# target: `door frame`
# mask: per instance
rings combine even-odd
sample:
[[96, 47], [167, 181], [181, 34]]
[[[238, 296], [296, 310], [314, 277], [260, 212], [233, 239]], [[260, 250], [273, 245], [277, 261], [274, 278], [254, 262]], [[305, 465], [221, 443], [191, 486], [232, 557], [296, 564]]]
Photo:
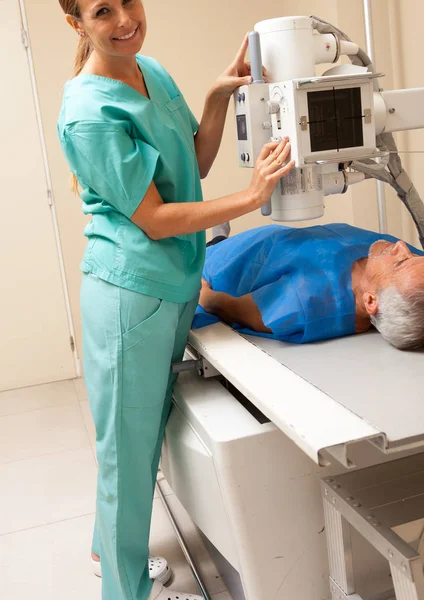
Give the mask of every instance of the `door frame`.
[[76, 377], [82, 376], [81, 361], [77, 349], [74, 323], [72, 315], [69, 291], [64, 263], [62, 246], [61, 242], [53, 189], [47, 152], [47, 148], [42, 120], [32, 51], [31, 46], [25, 5], [24, 0], [17, 0], [20, 12], [22, 41], [25, 47], [26, 51], [34, 105], [43, 160], [48, 202], [50, 209], [61, 279], [62, 287], [65, 303], [69, 334], [69, 340], [74, 362]]

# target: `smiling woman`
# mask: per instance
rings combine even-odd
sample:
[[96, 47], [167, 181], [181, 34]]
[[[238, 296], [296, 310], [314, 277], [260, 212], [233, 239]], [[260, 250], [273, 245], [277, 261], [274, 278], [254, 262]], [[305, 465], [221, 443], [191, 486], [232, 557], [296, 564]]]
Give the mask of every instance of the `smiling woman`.
[[[75, 75], [79, 74], [83, 69], [94, 46], [97, 53], [107, 55], [107, 64], [109, 65], [111, 56], [115, 56], [120, 59], [124, 56], [134, 57], [143, 43], [146, 33], [146, 19], [143, 4], [138, 0], [124, 0], [120, 2], [106, 2], [102, 0], [95, 2], [91, 0], [60, 0], [61, 6], [67, 16], [67, 21], [81, 37], [75, 67]], [[119, 64], [119, 74], [122, 75], [121, 64]]]
[[[104, 51], [106, 55], [103, 61], [103, 67], [110, 66], [110, 55], [121, 58], [123, 54], [132, 57], [138, 52], [144, 40], [146, 33], [146, 19], [143, 4], [138, 0], [123, 0], [121, 6], [125, 8], [123, 21], [120, 11], [114, 11], [113, 4], [100, 0], [96, 2], [89, 0], [59, 0], [61, 6], [66, 15], [67, 21], [80, 37], [74, 63], [74, 76], [84, 73], [96, 73], [96, 67], [90, 68], [89, 60], [95, 46], [97, 53]], [[127, 77], [128, 84], [133, 86], [144, 95], [148, 96], [141, 71], [136, 70], [137, 79]], [[124, 66], [120, 60], [116, 67], [105, 75], [119, 80], [125, 77]], [[72, 174], [72, 188], [75, 194], [78, 190], [78, 182], [76, 176]], [[128, 32], [118, 36], [112, 34], [121, 33], [124, 26]], [[129, 72], [133, 73], [134, 69], [130, 66]]]
[[97, 52], [102, 51], [110, 56], [116, 54], [120, 57], [124, 55], [133, 56], [139, 49], [144, 40], [146, 32], [146, 20], [143, 5], [139, 0], [123, 0], [122, 3], [100, 1], [96, 2], [89, 0], [79, 0], [79, 9], [84, 17], [83, 21], [79, 19], [74, 20], [70, 14], [68, 21], [78, 33], [90, 39]]

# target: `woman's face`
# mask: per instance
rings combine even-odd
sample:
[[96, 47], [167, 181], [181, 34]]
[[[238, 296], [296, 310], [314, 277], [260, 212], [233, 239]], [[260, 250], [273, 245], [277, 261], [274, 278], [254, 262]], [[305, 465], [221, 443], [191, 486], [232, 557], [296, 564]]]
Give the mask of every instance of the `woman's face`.
[[146, 20], [144, 8], [141, 0], [79, 0], [81, 17], [78, 21], [68, 15], [68, 20], [77, 31], [89, 37], [96, 51], [104, 55], [121, 56], [128, 56], [137, 54], [140, 50], [144, 41], [146, 33]]

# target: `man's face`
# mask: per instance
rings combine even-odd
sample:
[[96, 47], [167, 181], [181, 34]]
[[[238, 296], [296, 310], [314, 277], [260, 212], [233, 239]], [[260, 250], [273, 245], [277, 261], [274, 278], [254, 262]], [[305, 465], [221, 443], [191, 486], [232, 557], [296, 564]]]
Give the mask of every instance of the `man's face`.
[[367, 291], [364, 295], [364, 300], [369, 314], [375, 314], [378, 309], [378, 300], [376, 296], [377, 291], [394, 285], [403, 295], [408, 295], [420, 289], [424, 289], [424, 257], [411, 252], [406, 244], [402, 240], [395, 243], [381, 240], [376, 242], [370, 247], [367, 264], [365, 270], [365, 275], [367, 282]]
[[424, 286], [424, 257], [411, 252], [405, 242], [399, 241], [395, 243], [381, 240], [376, 242], [370, 247], [369, 254], [369, 258], [366, 269], [366, 273], [370, 281], [374, 284], [376, 288], [384, 288], [392, 285], [396, 285], [400, 292], [406, 293], [410, 290], [412, 291]]

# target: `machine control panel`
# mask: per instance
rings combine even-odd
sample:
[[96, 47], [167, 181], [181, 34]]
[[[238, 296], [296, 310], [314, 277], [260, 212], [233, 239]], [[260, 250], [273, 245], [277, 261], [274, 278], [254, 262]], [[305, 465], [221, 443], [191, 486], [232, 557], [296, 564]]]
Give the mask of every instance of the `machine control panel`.
[[238, 162], [240, 167], [250, 168], [254, 167], [255, 161], [264, 144], [270, 141], [271, 137], [271, 130], [268, 110], [269, 90], [269, 84], [254, 84], [256, 85], [243, 86], [236, 91], [234, 95], [238, 148]]

